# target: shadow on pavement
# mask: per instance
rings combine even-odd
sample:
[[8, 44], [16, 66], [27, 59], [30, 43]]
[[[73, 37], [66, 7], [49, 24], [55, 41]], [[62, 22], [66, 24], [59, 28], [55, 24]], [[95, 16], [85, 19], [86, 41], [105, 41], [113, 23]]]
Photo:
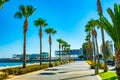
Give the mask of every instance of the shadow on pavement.
[[47, 69], [44, 71], [57, 71], [59, 69]]
[[46, 72], [38, 74], [39, 75], [55, 75], [56, 73], [49, 72]]
[[59, 80], [67, 80], [80, 78], [88, 76], [94, 76], [96, 74], [91, 74], [93, 75], [86, 75], [73, 77], [62, 79]]
[[60, 71], [62, 72], [57, 72], [60, 73], [67, 73], [69, 71]]

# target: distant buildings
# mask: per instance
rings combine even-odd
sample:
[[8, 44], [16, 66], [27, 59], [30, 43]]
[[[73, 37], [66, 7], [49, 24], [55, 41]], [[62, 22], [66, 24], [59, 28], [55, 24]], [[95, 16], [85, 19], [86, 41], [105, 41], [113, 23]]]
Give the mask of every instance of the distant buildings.
[[[64, 59], [68, 58], [69, 54], [70, 56], [70, 58], [73, 59], [79, 60], [79, 56], [83, 54], [81, 53], [82, 51], [81, 50], [83, 49], [72, 49], [74, 50], [70, 50], [70, 52], [68, 51], [55, 51], [56, 58], [57, 57], [59, 57], [59, 52], [62, 57], [62, 59]], [[65, 57], [66, 56], [68, 57]]]
[[[26, 60], [39, 60], [40, 58], [40, 54], [26, 54]], [[43, 52], [42, 55], [42, 59], [44, 60], [48, 60], [49, 59], [49, 55], [48, 52]], [[23, 54], [14, 54], [13, 53], [12, 58], [17, 59], [23, 59]]]
[[[108, 40], [105, 42], [106, 49], [106, 53], [109, 54], [113, 54], [114, 53], [113, 50], [113, 42]], [[101, 53], [103, 53], [103, 49], [102, 44], [100, 48], [101, 48], [100, 51], [101, 49]]]
[[113, 50], [113, 42], [112, 41], [108, 41], [110, 45], [110, 47], [112, 54], [114, 53]]

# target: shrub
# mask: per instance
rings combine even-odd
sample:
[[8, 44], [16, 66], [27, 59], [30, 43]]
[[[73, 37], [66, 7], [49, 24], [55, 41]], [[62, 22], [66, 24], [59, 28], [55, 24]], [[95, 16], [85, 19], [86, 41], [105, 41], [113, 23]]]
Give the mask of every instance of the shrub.
[[49, 63], [49, 67], [54, 67], [55, 65], [55, 63], [51, 63], [50, 65]]
[[[98, 64], [97, 62], [96, 65], [94, 61], [87, 60], [86, 62], [89, 64], [91, 69], [95, 69], [95, 66], [98, 65], [99, 67], [99, 69], [104, 69], [104, 63]], [[108, 65], [107, 68], [108, 70]]]
[[61, 63], [57, 61], [56, 63], [55, 61], [55, 66], [59, 66]]
[[26, 73], [26, 70], [24, 69], [19, 69], [18, 71], [18, 75], [21, 75]]
[[4, 73], [6, 72], [0, 74], [0, 80], [1, 80], [5, 79], [9, 77], [8, 73]]

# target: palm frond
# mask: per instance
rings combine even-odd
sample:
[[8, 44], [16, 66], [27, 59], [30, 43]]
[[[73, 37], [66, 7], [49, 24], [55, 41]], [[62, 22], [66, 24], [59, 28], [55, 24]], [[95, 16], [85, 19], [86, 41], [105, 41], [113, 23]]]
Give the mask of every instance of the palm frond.
[[47, 28], [46, 27], [45, 32], [48, 34], [55, 34], [57, 31], [53, 28], [49, 28], [51, 27]]
[[19, 9], [23, 16], [27, 18], [33, 14], [36, 9], [34, 8], [32, 8], [34, 7], [30, 5], [24, 6], [25, 5], [21, 5], [20, 4]]
[[4, 8], [3, 7], [3, 5], [4, 3], [10, 1], [8, 0], [0, 0], [0, 9]]
[[27, 17], [28, 17], [33, 14], [36, 9], [37, 8], [33, 8], [33, 6], [29, 5], [27, 6], [26, 7], [26, 13]]
[[14, 16], [16, 18], [22, 18], [22, 13], [20, 12], [16, 12]]
[[47, 21], [41, 18], [38, 18], [38, 19], [34, 21], [35, 26], [39, 26], [44, 27], [48, 25], [46, 22]]

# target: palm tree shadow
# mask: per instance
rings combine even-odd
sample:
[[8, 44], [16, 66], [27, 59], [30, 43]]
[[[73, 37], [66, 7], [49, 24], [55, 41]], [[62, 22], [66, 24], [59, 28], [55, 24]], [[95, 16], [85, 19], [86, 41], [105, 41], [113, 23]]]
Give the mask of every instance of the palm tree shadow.
[[46, 72], [38, 74], [39, 75], [55, 75], [57, 73], [49, 72]]
[[62, 79], [59, 80], [67, 80], [80, 78], [90, 76], [94, 76], [96, 74], [91, 74], [93, 75], [86, 75], [73, 77]]
[[62, 74], [63, 73], [68, 73], [68, 71], [63, 71], [61, 72], [57, 72]]
[[47, 69], [44, 71], [57, 71], [59, 69]]

